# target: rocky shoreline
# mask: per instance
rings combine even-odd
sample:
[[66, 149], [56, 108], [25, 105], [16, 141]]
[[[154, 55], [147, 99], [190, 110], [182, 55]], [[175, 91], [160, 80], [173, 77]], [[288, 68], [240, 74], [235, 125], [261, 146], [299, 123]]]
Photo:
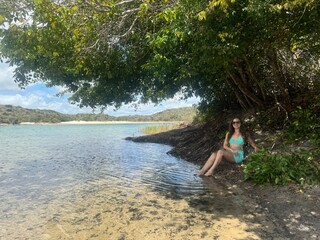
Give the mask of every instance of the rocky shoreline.
[[[298, 185], [293, 184], [289, 186], [259, 186], [255, 185], [249, 181], [245, 181], [242, 171], [241, 166], [224, 162], [222, 162], [218, 168], [214, 177], [209, 179], [225, 186], [226, 191], [232, 190], [233, 194], [237, 197], [246, 199], [246, 201], [251, 201], [250, 208], [246, 203], [246, 210], [254, 215], [258, 215], [262, 213], [267, 216], [268, 221], [276, 228], [273, 234], [269, 233], [261, 237], [264, 239], [320, 239], [320, 186], [310, 186], [302, 188]], [[136, 137], [129, 137], [125, 139], [137, 142], [150, 142], [170, 145], [174, 148], [168, 153], [185, 160], [197, 164], [200, 168], [213, 151], [215, 151], [221, 147], [222, 143], [228, 124], [225, 120], [220, 119], [211, 123], [191, 125], [177, 129], [152, 135], [148, 135]], [[251, 135], [259, 146], [270, 147], [270, 142], [265, 141], [267, 132], [258, 131]]]

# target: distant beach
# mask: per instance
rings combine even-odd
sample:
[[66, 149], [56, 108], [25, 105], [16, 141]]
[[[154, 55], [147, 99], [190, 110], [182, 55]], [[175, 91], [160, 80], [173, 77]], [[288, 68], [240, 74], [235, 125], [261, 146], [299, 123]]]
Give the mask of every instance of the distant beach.
[[137, 121], [66, 121], [68, 122], [51, 123], [33, 122], [22, 122], [18, 125], [75, 125], [94, 124], [145, 124], [176, 124], [183, 123], [180, 121]]

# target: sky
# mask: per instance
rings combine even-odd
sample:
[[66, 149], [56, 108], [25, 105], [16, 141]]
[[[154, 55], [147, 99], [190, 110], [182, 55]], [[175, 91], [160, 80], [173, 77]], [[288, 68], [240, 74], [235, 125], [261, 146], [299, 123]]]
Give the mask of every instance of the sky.
[[[0, 63], [0, 105], [7, 105], [20, 106], [24, 108], [35, 109], [42, 109], [53, 110], [58, 112], [67, 114], [86, 113], [91, 113], [94, 111], [90, 108], [80, 108], [76, 105], [68, 103], [68, 94], [61, 97], [56, 95], [62, 90], [61, 87], [55, 87], [49, 88], [44, 85], [46, 84], [40, 83], [33, 84], [23, 89], [19, 88], [18, 84], [14, 82], [13, 75], [14, 67], [10, 67], [7, 63]], [[179, 100], [179, 96], [175, 97], [175, 98], [164, 101], [157, 105], [153, 104], [147, 104], [141, 105], [137, 108], [133, 107], [136, 104], [130, 104], [122, 106], [121, 108], [115, 111], [113, 107], [108, 107], [103, 113], [114, 116], [139, 115], [149, 115], [169, 109], [183, 107], [188, 107], [198, 103], [199, 99], [195, 97], [190, 98], [186, 100]]]

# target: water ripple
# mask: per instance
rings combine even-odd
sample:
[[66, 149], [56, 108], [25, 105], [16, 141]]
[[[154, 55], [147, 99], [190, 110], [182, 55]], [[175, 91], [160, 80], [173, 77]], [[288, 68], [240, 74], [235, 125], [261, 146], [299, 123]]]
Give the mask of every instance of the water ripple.
[[[193, 176], [197, 169], [195, 165], [165, 154], [170, 150], [169, 146], [147, 143], [142, 144], [122, 140], [126, 136], [137, 131], [137, 126], [111, 126], [105, 125], [83, 126], [60, 126], [23, 126], [3, 128], [1, 133], [6, 140], [0, 147], [1, 154], [0, 161], [0, 193], [1, 199], [0, 212], [4, 213], [0, 218], [0, 225], [10, 226], [10, 222], [21, 222], [21, 225], [30, 227], [30, 223], [41, 225], [42, 221], [59, 218], [57, 214], [61, 208], [72, 211], [74, 202], [84, 201], [91, 196], [102, 205], [106, 203], [118, 204], [125, 200], [125, 196], [131, 194], [136, 197], [148, 189], [152, 192], [180, 197], [203, 193], [208, 191], [206, 186], [201, 179]], [[8, 228], [6, 233], [14, 234]], [[40, 209], [40, 216], [35, 209]]]

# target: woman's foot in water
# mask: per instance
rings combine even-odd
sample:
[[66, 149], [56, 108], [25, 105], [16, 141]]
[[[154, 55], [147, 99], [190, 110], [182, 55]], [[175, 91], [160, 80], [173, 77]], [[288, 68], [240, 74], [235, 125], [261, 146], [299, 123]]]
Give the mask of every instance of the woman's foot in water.
[[194, 175], [199, 177], [204, 176], [204, 173], [200, 171], [201, 172], [199, 172], [196, 174]]
[[209, 177], [213, 176], [213, 171], [208, 171], [208, 172], [204, 174], [204, 176]]

